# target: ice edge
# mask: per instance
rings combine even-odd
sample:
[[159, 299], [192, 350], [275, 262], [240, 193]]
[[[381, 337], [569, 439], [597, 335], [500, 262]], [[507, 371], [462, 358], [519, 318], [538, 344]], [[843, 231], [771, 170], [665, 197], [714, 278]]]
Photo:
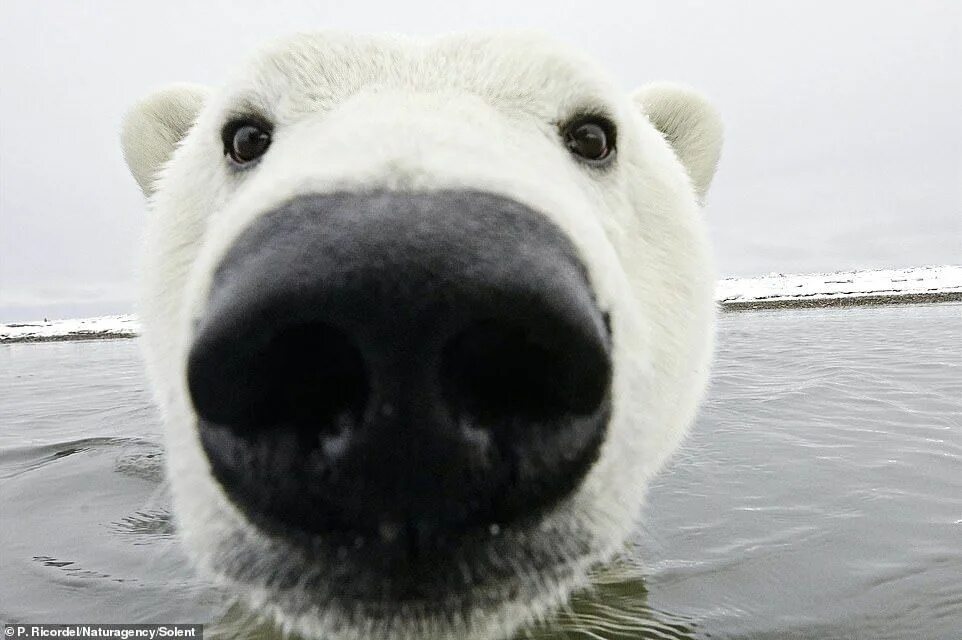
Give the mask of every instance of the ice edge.
[[[962, 266], [946, 265], [896, 269], [864, 270], [808, 274], [776, 274], [751, 278], [724, 278], [716, 284], [715, 298], [723, 310], [745, 310], [790, 307], [814, 307], [962, 301]], [[134, 315], [114, 315], [91, 318], [0, 324], [0, 343], [119, 338], [136, 337], [141, 327]]]

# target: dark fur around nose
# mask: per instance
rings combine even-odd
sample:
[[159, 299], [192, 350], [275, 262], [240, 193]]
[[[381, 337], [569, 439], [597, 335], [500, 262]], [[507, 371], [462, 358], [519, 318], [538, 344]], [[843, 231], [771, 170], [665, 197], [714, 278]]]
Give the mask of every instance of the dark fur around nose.
[[378, 534], [381, 540], [445, 539], [465, 530], [539, 513], [573, 490], [595, 460], [608, 421], [611, 368], [608, 322], [596, 305], [584, 268], [568, 238], [544, 216], [515, 201], [482, 191], [345, 193], [302, 196], [261, 217], [237, 238], [215, 272], [207, 310], [197, 325], [188, 365], [189, 390], [199, 419], [200, 436], [214, 474], [234, 502], [255, 522], [309, 534]]

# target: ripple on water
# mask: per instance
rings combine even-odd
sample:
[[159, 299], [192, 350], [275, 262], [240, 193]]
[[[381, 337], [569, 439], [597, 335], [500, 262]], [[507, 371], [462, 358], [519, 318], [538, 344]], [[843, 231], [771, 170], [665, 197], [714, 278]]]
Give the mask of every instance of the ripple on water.
[[[726, 638], [958, 638], [962, 621], [962, 349], [962, 305], [729, 313], [721, 316], [715, 372], [708, 400], [687, 444], [653, 486], [637, 540], [617, 565], [597, 575], [593, 588], [577, 595], [564, 611], [518, 637], [531, 639]], [[160, 430], [141, 376], [135, 341], [0, 346], [0, 504], [4, 578], [0, 583], [0, 618], [15, 621], [196, 621], [217, 623], [208, 630], [218, 637], [265, 637], [278, 635], [193, 578], [176, 542], [168, 498], [163, 486]]]

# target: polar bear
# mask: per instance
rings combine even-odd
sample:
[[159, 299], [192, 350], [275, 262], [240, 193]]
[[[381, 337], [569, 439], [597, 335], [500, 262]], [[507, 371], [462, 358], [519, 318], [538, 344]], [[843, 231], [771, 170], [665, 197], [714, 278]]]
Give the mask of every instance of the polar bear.
[[590, 570], [616, 555], [637, 523], [646, 484], [684, 437], [706, 385], [713, 344], [713, 271], [700, 206], [717, 167], [722, 135], [716, 111], [694, 90], [654, 83], [628, 96], [590, 60], [541, 35], [467, 34], [422, 40], [325, 32], [292, 36], [263, 47], [219, 89], [182, 84], [159, 90], [131, 109], [121, 133], [125, 159], [149, 202], [140, 309], [148, 374], [164, 414], [174, 510], [186, 545], [197, 564], [249, 607], [304, 637], [341, 639], [502, 639], [546, 615], [587, 583]]

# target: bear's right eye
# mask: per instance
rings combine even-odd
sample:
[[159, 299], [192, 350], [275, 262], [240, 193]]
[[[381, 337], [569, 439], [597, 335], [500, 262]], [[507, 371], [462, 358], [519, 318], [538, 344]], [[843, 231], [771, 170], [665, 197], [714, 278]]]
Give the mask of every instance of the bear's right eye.
[[247, 164], [261, 157], [269, 148], [271, 141], [271, 134], [270, 127], [256, 122], [248, 121], [235, 121], [227, 124], [222, 133], [222, 137], [225, 148], [225, 154], [234, 162], [239, 165]]

